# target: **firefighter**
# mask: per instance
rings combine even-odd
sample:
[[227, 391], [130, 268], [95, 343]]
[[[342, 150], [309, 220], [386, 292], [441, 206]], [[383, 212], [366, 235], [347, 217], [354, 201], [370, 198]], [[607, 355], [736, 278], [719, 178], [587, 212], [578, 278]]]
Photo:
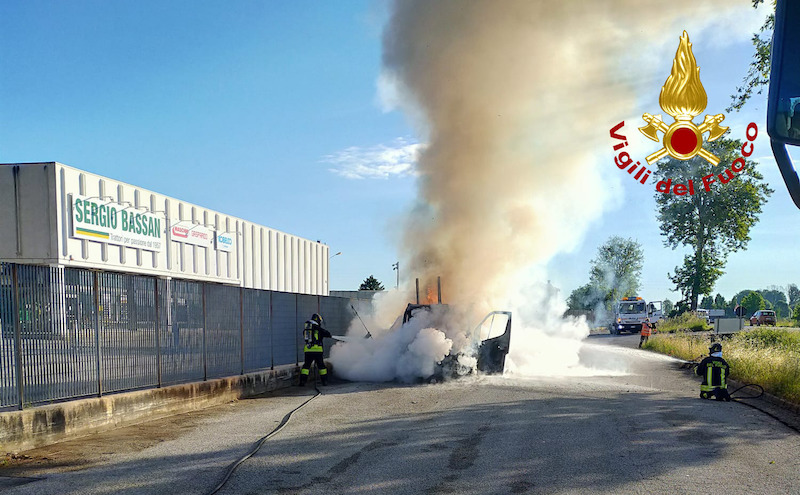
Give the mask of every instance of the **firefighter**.
[[714, 343], [709, 348], [710, 355], [702, 360], [695, 370], [696, 374], [703, 377], [700, 389], [700, 397], [704, 399], [714, 398], [719, 401], [730, 401], [731, 399], [727, 389], [727, 377], [729, 373], [729, 365], [722, 357], [722, 345], [719, 343]]
[[652, 332], [651, 324], [650, 324], [649, 318], [642, 323], [641, 334], [640, 342], [638, 347], [641, 348], [648, 340]]
[[303, 333], [305, 345], [304, 346], [304, 363], [301, 370], [299, 386], [305, 386], [310, 370], [312, 362], [316, 362], [320, 377], [323, 386], [327, 385], [327, 370], [323, 358], [323, 338], [331, 338], [331, 333], [323, 328], [323, 320], [321, 316], [315, 313], [311, 317], [311, 319], [305, 322]]

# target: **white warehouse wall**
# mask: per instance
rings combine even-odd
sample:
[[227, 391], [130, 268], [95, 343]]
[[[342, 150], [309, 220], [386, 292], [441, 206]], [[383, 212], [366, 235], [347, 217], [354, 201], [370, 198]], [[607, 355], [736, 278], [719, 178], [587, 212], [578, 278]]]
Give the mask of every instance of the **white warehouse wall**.
[[[103, 269], [168, 277], [218, 282], [252, 288], [328, 296], [328, 245], [295, 236], [141, 188], [54, 162], [26, 164], [0, 164], [0, 261]], [[114, 242], [115, 236], [95, 238], [75, 229], [74, 204], [85, 205], [89, 203], [101, 204], [128, 218], [137, 212], [143, 218], [157, 219], [162, 243], [160, 249], [155, 247], [143, 248]], [[204, 243], [210, 231], [212, 239], [219, 233], [227, 233], [234, 239], [230, 252], [215, 243]], [[205, 237], [196, 243], [178, 238], [179, 230], [174, 236], [172, 226]], [[75, 203], [76, 197], [84, 203]]]

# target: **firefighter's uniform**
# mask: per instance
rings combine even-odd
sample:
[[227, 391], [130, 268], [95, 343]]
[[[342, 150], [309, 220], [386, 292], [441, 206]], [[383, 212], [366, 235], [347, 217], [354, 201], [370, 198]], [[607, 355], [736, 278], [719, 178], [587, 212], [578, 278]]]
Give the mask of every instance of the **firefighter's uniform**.
[[304, 386], [308, 378], [312, 362], [316, 362], [322, 384], [327, 386], [327, 369], [324, 363], [323, 356], [323, 338], [331, 338], [331, 333], [322, 327], [323, 320], [319, 314], [313, 314], [311, 319], [305, 322], [303, 332], [305, 345], [304, 346], [304, 363], [301, 370], [299, 386]]
[[722, 357], [722, 346], [718, 342], [709, 347], [710, 355], [702, 360], [695, 370], [695, 373], [703, 378], [700, 389], [700, 397], [704, 399], [714, 398], [717, 400], [731, 401], [731, 398], [727, 390], [727, 377], [729, 373], [729, 365]]

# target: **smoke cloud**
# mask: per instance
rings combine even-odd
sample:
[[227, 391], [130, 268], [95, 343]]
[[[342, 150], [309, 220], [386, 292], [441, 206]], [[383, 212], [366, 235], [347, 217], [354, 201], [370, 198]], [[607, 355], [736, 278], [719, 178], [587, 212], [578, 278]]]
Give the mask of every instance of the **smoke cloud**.
[[[749, 2], [676, 0], [667, 3], [628, 1], [442, 0], [397, 0], [383, 38], [385, 71], [380, 77], [383, 92], [390, 93], [420, 130], [420, 141], [427, 144], [418, 157], [419, 195], [407, 219], [402, 250], [407, 275], [421, 278], [423, 288], [434, 287], [437, 275], [443, 277], [445, 302], [465, 311], [475, 321], [488, 309], [510, 309], [515, 312], [510, 369], [529, 374], [553, 373], [552, 367], [535, 365], [530, 353], [552, 356], [555, 348], [564, 368], [580, 366], [578, 340], [590, 332], [584, 320], [562, 320], [558, 297], [543, 295], [544, 266], [557, 253], [574, 249], [591, 223], [616, 203], [621, 178], [610, 157], [609, 128], [624, 118], [628, 134], [637, 132], [632, 124], [641, 116], [637, 93], [653, 100], [667, 75], [681, 31], [688, 30], [694, 42], [712, 39], [710, 26], [719, 30], [719, 39], [731, 36], [733, 26], [746, 33], [759, 19], [744, 27], [740, 19], [754, 16]], [[415, 338], [435, 339], [431, 352], [437, 356], [446, 341], [426, 330], [426, 334], [396, 336], [394, 351], [421, 356]], [[530, 280], [532, 266], [538, 279]]]

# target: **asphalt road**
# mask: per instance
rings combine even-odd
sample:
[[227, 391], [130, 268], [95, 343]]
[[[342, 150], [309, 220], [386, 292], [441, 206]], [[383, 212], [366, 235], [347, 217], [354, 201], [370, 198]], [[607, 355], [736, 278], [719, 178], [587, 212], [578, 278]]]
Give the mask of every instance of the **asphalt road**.
[[[435, 385], [337, 383], [323, 389], [323, 394], [299, 410], [282, 431], [266, 442], [258, 453], [241, 465], [220, 493], [335, 494], [387, 493], [408, 494], [487, 494], [552, 493], [677, 494], [681, 493], [772, 494], [800, 492], [800, 434], [768, 416], [737, 403], [720, 403], [698, 399], [698, 382], [672, 359], [635, 349], [639, 336], [601, 336], [590, 337], [580, 354], [583, 364], [618, 370], [615, 374], [543, 378], [481, 377]], [[52, 447], [50, 455], [59, 462], [24, 463], [4, 473], [37, 479], [0, 479], [8, 494], [206, 493], [219, 482], [227, 466], [277, 425], [283, 415], [313, 395], [313, 388], [295, 389], [278, 395], [243, 401], [199, 413], [163, 420], [154, 426], [134, 427]], [[124, 446], [150, 435], [136, 449]], [[86, 455], [77, 463], [82, 448]]]

